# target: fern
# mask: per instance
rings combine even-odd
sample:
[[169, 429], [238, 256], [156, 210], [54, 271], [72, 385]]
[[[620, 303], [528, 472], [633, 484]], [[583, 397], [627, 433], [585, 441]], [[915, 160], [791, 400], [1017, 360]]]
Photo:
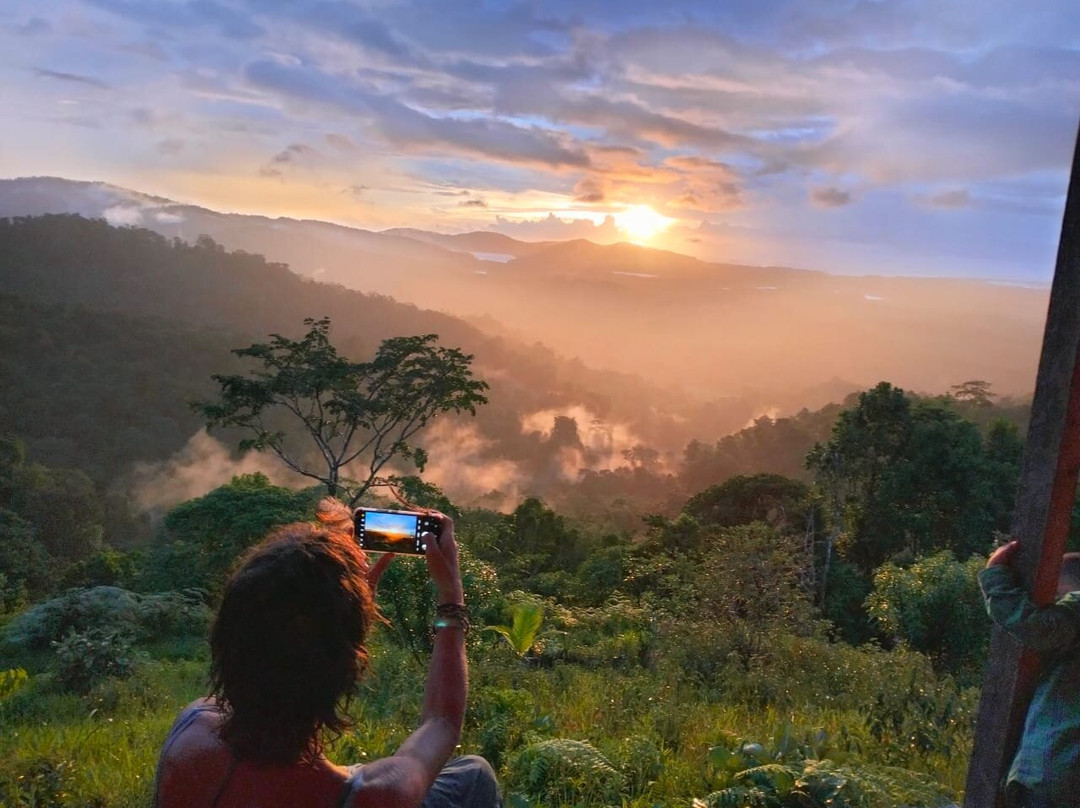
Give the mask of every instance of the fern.
[[531, 798], [545, 805], [551, 805], [601, 802], [606, 804], [618, 801], [625, 784], [624, 777], [605, 756], [589, 743], [568, 739], [550, 739], [533, 744], [523, 750], [510, 764], [510, 778], [514, 786], [525, 792]]

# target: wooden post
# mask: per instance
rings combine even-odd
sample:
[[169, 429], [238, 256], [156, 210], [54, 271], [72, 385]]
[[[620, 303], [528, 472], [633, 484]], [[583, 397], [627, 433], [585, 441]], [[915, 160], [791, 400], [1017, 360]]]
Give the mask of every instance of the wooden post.
[[[1053, 601], [1062, 557], [1066, 545], [1080, 468], [1080, 257], [1080, 139], [1074, 156], [1027, 440], [1024, 449], [1011, 535], [1021, 541], [1016, 566], [1034, 602], [1041, 605]], [[974, 746], [968, 772], [964, 802], [965, 808], [993, 808], [1000, 805], [999, 787], [1015, 753], [1039, 668], [1038, 656], [1025, 650], [998, 628], [994, 628], [978, 711]]]

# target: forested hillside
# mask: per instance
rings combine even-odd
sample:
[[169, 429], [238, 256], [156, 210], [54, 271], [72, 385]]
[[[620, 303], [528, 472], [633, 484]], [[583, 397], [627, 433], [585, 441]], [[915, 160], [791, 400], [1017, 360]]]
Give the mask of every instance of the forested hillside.
[[[1026, 414], [1025, 402], [999, 399], [983, 380], [961, 380], [938, 395], [917, 395], [886, 382], [815, 411], [743, 420], [741, 430], [722, 430], [716, 408], [670, 402], [632, 377], [591, 371], [543, 350], [492, 339], [453, 318], [299, 278], [285, 267], [202, 240], [194, 246], [71, 216], [0, 221], [0, 728], [0, 800], [15, 804], [142, 805], [157, 746], [178, 706], [202, 692], [206, 623], [235, 557], [275, 525], [309, 517], [321, 489], [243, 471], [226, 449], [239, 437], [226, 431], [214, 460], [226, 478], [148, 511], [137, 490], [149, 464], [184, 455], [163, 468], [165, 478], [212, 461], [190, 451], [201, 422], [187, 402], [215, 395], [214, 375], [251, 367], [230, 351], [279, 331], [296, 335], [304, 317], [331, 316], [333, 343], [343, 352], [366, 357], [387, 336], [437, 332], [441, 342], [476, 354], [473, 371], [492, 386], [477, 416], [437, 424], [430, 432], [431, 468], [404, 491], [414, 501], [456, 515], [468, 599], [480, 630], [469, 641], [475, 691], [463, 743], [492, 760], [518, 805], [673, 806], [700, 795], [711, 805], [784, 804], [795, 781], [813, 785], [809, 806], [944, 806], [961, 788], [987, 628], [974, 575], [1010, 519]], [[375, 675], [358, 708], [370, 719], [334, 742], [337, 759], [384, 755], [405, 727], [416, 674], [430, 648], [431, 597], [424, 568], [404, 560], [391, 566], [378, 593], [390, 626], [378, 636]]]

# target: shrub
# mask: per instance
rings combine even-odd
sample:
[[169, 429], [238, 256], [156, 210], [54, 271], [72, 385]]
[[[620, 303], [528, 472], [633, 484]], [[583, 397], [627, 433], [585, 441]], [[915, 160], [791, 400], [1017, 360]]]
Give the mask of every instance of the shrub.
[[501, 768], [509, 756], [523, 744], [533, 723], [534, 701], [531, 692], [521, 689], [485, 688], [472, 695], [466, 719], [468, 726], [476, 728], [480, 753], [496, 769]]
[[866, 609], [885, 636], [928, 654], [944, 669], [955, 672], [965, 668], [977, 669], [985, 653], [989, 632], [989, 624], [976, 576], [984, 565], [984, 559], [974, 557], [965, 562], [957, 561], [949, 550], [918, 560], [906, 569], [887, 563], [874, 573], [872, 593], [866, 598]]
[[44, 650], [65, 639], [70, 632], [78, 634], [95, 631], [122, 636], [131, 640], [152, 640], [189, 635], [204, 635], [210, 613], [203, 600], [204, 594], [200, 589], [142, 595], [114, 587], [102, 587], [70, 590], [57, 597], [37, 605], [13, 620], [8, 626], [5, 638], [7, 643], [26, 650]]
[[605, 756], [589, 743], [567, 739], [552, 739], [529, 745], [511, 761], [509, 779], [510, 785], [523, 791], [531, 798], [545, 805], [608, 803], [618, 802], [625, 783], [624, 777]]
[[134, 661], [131, 655], [132, 647], [129, 639], [117, 632], [108, 632], [98, 628], [81, 633], [70, 630], [62, 640], [55, 644], [56, 654], [56, 680], [63, 688], [80, 693], [87, 693], [92, 686], [110, 677], [125, 678], [134, 671]]
[[17, 766], [3, 765], [0, 769], [0, 805], [9, 806], [13, 808], [59, 808], [71, 804], [68, 799], [72, 767], [71, 762], [66, 760], [56, 761], [41, 757]]
[[640, 735], [634, 735], [621, 740], [612, 755], [625, 779], [627, 792], [631, 797], [643, 794], [660, 776], [663, 769], [663, 756], [659, 747], [650, 738]]
[[7, 628], [6, 638], [9, 643], [33, 650], [42, 650], [61, 640], [71, 631], [82, 633], [94, 628], [106, 631], [134, 635], [138, 626], [137, 609], [139, 601], [138, 596], [126, 590], [115, 587], [100, 586], [89, 589], [70, 590], [57, 597], [41, 603], [14, 619]]
[[703, 800], [694, 800], [694, 808], [742, 808], [747, 805], [765, 808], [877, 808], [888, 805], [904, 805], [913, 808], [945, 805], [949, 802], [942, 788], [923, 775], [900, 768], [836, 762], [816, 757], [825, 744], [824, 733], [820, 730], [798, 742], [792, 725], [788, 721], [780, 729], [770, 747], [728, 735], [721, 744], [711, 749], [707, 770], [709, 782], [715, 790]]

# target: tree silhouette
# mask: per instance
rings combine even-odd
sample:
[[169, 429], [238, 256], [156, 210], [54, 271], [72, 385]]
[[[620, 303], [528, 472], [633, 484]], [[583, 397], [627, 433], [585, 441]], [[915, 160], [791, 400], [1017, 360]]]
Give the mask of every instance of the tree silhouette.
[[[437, 345], [437, 334], [384, 339], [371, 362], [355, 363], [341, 356], [330, 342], [330, 319], [304, 319], [310, 330], [297, 342], [273, 333], [269, 341], [233, 351], [237, 356], [256, 360], [261, 366], [247, 375], [214, 375], [221, 388], [219, 400], [194, 404], [210, 428], [235, 427], [252, 434], [240, 442], [241, 449], [271, 450], [293, 471], [323, 483], [331, 495], [345, 494], [353, 505], [373, 485], [384, 481], [377, 475], [394, 457], [406, 458], [422, 471], [428, 457], [422, 448], [409, 444], [411, 439], [441, 412], [475, 412], [477, 406], [486, 403], [487, 383], [472, 378], [470, 354]], [[355, 481], [342, 474], [352, 463], [366, 467]], [[283, 412], [289, 429], [276, 419]]]

